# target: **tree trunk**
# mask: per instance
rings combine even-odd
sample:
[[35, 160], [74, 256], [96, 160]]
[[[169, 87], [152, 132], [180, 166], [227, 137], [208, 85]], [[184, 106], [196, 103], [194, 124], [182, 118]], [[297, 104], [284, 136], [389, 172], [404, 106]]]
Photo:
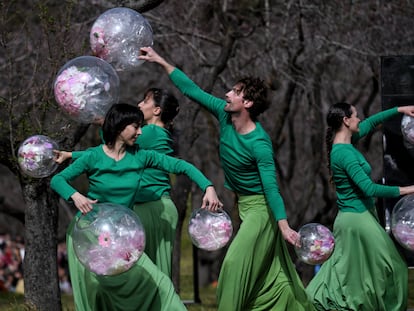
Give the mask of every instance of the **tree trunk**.
[[25, 254], [23, 264], [25, 297], [26, 303], [34, 307], [38, 310], [61, 310], [61, 298], [59, 286], [57, 266], [57, 228], [58, 212], [56, 198], [49, 188], [49, 179], [33, 180], [23, 184], [23, 195], [26, 201], [25, 226]]

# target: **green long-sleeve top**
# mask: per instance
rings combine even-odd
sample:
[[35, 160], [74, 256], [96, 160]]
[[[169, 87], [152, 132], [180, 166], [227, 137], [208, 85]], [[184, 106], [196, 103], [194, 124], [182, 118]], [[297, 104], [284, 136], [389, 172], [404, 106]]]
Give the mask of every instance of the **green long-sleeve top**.
[[[339, 144], [333, 144], [330, 156], [330, 163], [334, 182], [336, 187], [337, 201], [337, 206], [341, 211], [350, 212], [362, 212], [374, 208], [374, 197], [396, 197], [400, 196], [399, 187], [382, 185], [373, 182], [371, 178], [371, 167], [362, 154], [351, 144]], [[387, 119], [392, 117], [399, 113], [396, 107], [391, 109], [378, 113], [359, 123], [359, 132], [354, 134], [352, 138], [352, 143], [356, 142], [371, 131], [378, 125]]]
[[[146, 168], [143, 173], [139, 188], [138, 188], [136, 197], [137, 203], [153, 201], [159, 199], [164, 195], [169, 195], [171, 189], [169, 172], [152, 167], [150, 168]], [[169, 155], [173, 155], [173, 149], [172, 147], [173, 143], [170, 132], [166, 129], [153, 124], [149, 124], [142, 127], [142, 134], [138, 136], [136, 143], [140, 146], [138, 147], [145, 150], [153, 150], [163, 154]]]
[[97, 199], [99, 203], [110, 202], [120, 204], [131, 208], [135, 201], [136, 190], [140, 183], [144, 169], [150, 167], [161, 169], [165, 171], [177, 174], [185, 174], [199, 186], [203, 191], [212, 184], [198, 169], [188, 162], [153, 151], [128, 148], [125, 155], [121, 160], [117, 161], [107, 156], [103, 149], [103, 145], [91, 148], [86, 151], [75, 161], [65, 169], [54, 176], [51, 181], [51, 187], [63, 198], [67, 200], [77, 191], [70, 184], [69, 182], [85, 172], [89, 181], [89, 187], [87, 196], [92, 199]]
[[225, 187], [241, 195], [264, 194], [267, 202], [276, 220], [286, 219], [286, 215], [284, 203], [279, 191], [276, 175], [276, 169], [273, 156], [274, 156], [271, 141], [268, 135], [258, 121], [256, 127], [252, 132], [243, 135], [238, 133], [234, 128], [231, 121], [230, 116], [224, 109], [226, 101], [211, 95], [201, 89], [179, 69], [175, 68], [170, 75], [171, 80], [182, 93], [203, 106], [207, 109], [218, 119], [220, 127], [220, 159], [225, 177]]
[[[151, 167], [148, 167], [142, 172], [139, 186], [136, 193], [136, 203], [139, 203], [153, 201], [160, 199], [164, 195], [169, 195], [171, 189], [169, 173], [163, 170]], [[173, 155], [172, 141], [170, 132], [164, 128], [151, 124], [149, 124], [142, 127], [142, 134], [138, 136], [136, 142], [139, 146], [139, 148], [146, 150], [153, 150], [163, 154], [169, 155]], [[74, 151], [72, 154], [72, 159], [74, 160], [80, 157], [84, 151]]]

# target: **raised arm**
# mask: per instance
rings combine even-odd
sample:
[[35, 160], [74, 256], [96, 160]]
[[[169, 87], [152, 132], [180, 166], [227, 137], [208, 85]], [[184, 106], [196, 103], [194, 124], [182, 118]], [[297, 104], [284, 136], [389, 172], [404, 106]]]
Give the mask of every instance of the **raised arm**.
[[157, 53], [154, 51], [152, 47], [142, 47], [140, 50], [141, 54], [139, 57], [139, 59], [145, 60], [150, 62], [154, 62], [159, 64], [164, 68], [168, 75], [175, 69], [175, 68], [176, 67], [169, 63], [162, 57]]

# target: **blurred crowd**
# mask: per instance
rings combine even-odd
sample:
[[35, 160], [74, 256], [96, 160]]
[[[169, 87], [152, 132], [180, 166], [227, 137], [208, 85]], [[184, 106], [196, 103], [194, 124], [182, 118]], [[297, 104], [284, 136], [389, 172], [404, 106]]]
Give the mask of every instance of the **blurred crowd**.
[[[23, 262], [25, 250], [23, 238], [20, 235], [13, 238], [8, 234], [0, 234], [0, 292], [13, 292], [23, 294], [24, 292], [23, 267]], [[62, 293], [71, 293], [72, 291], [69, 279], [66, 249], [65, 243], [60, 243], [58, 246], [57, 256], [59, 283]]]

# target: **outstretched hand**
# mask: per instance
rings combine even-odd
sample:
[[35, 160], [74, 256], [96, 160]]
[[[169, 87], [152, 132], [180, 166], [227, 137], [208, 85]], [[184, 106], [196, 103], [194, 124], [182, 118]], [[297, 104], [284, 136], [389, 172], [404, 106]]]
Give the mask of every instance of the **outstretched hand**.
[[409, 116], [414, 117], [414, 105], [410, 105], [408, 106], [402, 106], [398, 107], [398, 111], [401, 113], [403, 113]]
[[202, 201], [202, 205], [201, 208], [205, 208], [209, 210], [210, 211], [215, 212], [223, 207], [223, 203], [219, 200], [215, 190], [213, 186], [210, 186], [206, 188], [205, 194]]
[[171, 64], [169, 63], [162, 57], [151, 47], [142, 47], [140, 50], [141, 54], [138, 57], [139, 59], [160, 64], [162, 66], [163, 66], [167, 73], [169, 74], [173, 71], [175, 67]]
[[158, 63], [162, 62], [163, 58], [151, 47], [143, 47], [139, 49], [141, 53], [138, 57], [139, 59], [144, 60], [151, 62], [155, 62]]
[[72, 157], [72, 153], [70, 152], [57, 150], [53, 150], [54, 156], [53, 160], [57, 163], [60, 164], [64, 162], [66, 160], [71, 158]]

